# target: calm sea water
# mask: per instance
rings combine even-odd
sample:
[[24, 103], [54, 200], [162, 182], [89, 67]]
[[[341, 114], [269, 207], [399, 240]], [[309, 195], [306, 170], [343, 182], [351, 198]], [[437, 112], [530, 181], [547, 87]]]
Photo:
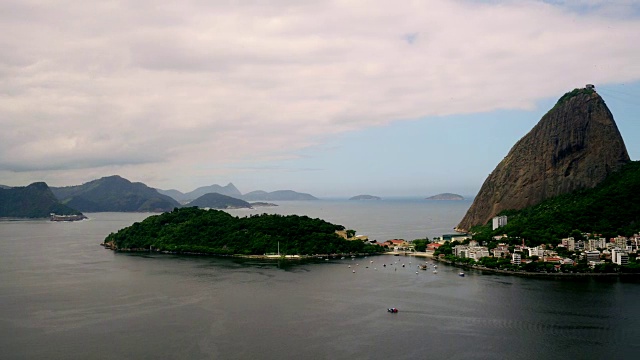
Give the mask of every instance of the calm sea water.
[[[145, 218], [149, 214], [98, 213], [89, 215], [91, 220], [74, 223], [54, 223], [46, 221], [0, 222], [0, 359], [445, 359], [638, 358], [640, 333], [639, 283], [616, 280], [553, 281], [467, 272], [467, 277], [458, 277], [456, 268], [439, 265], [437, 275], [432, 270], [415, 272], [420, 259], [388, 256], [300, 263], [283, 263], [240, 259], [138, 254], [117, 254], [97, 246], [108, 233]], [[294, 210], [338, 223], [378, 238], [433, 236], [452, 228], [466, 210], [466, 206], [446, 204], [394, 203], [346, 204], [337, 200], [302, 204], [289, 202], [276, 209], [284, 214]], [[386, 312], [388, 306], [401, 309], [396, 315]]]

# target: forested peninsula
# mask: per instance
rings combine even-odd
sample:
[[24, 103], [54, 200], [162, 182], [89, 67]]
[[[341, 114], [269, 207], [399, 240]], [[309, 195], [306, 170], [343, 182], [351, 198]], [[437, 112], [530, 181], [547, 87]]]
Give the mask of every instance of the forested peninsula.
[[313, 219], [307, 216], [270, 214], [254, 215], [247, 217], [235, 217], [223, 211], [198, 209], [193, 207], [175, 209], [171, 212], [152, 216], [107, 236], [103, 245], [107, 248], [118, 251], [154, 251], [185, 254], [232, 255], [253, 255], [276, 254], [287, 255], [343, 254], [383, 252], [383, 247], [356, 240], [347, 240], [335, 232], [345, 230], [344, 226], [333, 224], [320, 219]]

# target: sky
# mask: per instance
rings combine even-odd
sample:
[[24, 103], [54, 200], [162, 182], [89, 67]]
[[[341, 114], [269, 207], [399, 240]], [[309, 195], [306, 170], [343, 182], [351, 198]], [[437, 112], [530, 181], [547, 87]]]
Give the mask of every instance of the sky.
[[428, 196], [447, 191], [473, 197], [485, 179], [518, 139], [525, 135], [564, 93], [591, 83], [609, 105], [633, 160], [640, 158], [640, 1], [569, 0], [565, 1], [478, 1], [276, 0], [216, 1], [188, 0], [85, 1], [3, 0], [0, 8], [0, 184], [21, 187], [40, 180], [52, 186], [78, 185], [105, 176], [118, 175], [153, 187], [187, 192], [201, 186], [232, 183], [241, 191], [290, 189], [323, 197], [346, 197], [361, 194], [384, 196]]

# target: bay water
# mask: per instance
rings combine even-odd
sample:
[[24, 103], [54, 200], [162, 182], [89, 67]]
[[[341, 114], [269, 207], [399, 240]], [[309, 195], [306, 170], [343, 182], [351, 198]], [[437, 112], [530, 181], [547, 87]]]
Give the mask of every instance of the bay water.
[[[525, 359], [556, 358], [595, 359], [638, 359], [640, 332], [640, 283], [617, 279], [548, 280], [523, 278], [470, 271], [460, 278], [457, 268], [439, 264], [435, 275], [432, 261], [427, 271], [416, 270], [426, 260], [412, 257], [381, 256], [296, 262], [151, 254], [119, 254], [98, 246], [108, 234], [153, 214], [132, 213], [94, 213], [82, 222], [60, 223], [45, 221], [0, 221], [0, 359], [429, 359]], [[336, 223], [382, 241], [394, 238], [415, 239], [450, 232], [469, 207], [470, 202], [441, 202], [398, 199], [368, 202], [329, 200], [306, 202], [280, 202], [278, 207], [228, 211], [238, 216], [264, 212], [307, 215]], [[387, 313], [388, 307], [398, 307], [398, 314]]]

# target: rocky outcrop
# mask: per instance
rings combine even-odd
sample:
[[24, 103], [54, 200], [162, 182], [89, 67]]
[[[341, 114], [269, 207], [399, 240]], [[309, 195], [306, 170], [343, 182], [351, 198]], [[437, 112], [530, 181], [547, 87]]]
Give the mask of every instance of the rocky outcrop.
[[486, 224], [489, 220], [503, 210], [512, 209], [520, 209], [537, 204], [543, 200], [584, 188], [592, 188], [604, 180], [609, 174], [618, 170], [621, 166], [630, 161], [624, 142], [611, 113], [602, 98], [592, 89], [576, 89], [564, 95], [530, 132], [515, 144], [508, 154], [498, 165], [484, 182], [472, 205], [457, 227], [457, 230], [465, 231], [476, 225]]

